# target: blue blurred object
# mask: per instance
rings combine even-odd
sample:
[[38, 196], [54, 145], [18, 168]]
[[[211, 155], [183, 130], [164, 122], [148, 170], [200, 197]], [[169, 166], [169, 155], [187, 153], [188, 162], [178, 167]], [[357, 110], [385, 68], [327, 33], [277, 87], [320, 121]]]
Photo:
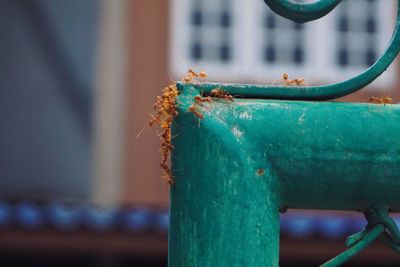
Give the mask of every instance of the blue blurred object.
[[365, 219], [361, 217], [359, 218], [354, 218], [348, 219], [352, 221], [352, 228], [351, 233], [354, 233], [362, 231], [365, 227], [366, 227], [367, 223], [366, 219]]
[[122, 223], [126, 229], [136, 232], [147, 230], [148, 230], [153, 223], [155, 218], [154, 217], [149, 209], [145, 208], [139, 208], [130, 210], [124, 212], [124, 215], [122, 219]]
[[281, 233], [286, 233], [289, 226], [290, 216], [286, 214], [284, 214], [280, 216], [280, 229]]
[[0, 227], [2, 227], [6, 226], [11, 222], [12, 216], [12, 208], [9, 204], [2, 202], [0, 202]]
[[399, 215], [395, 215], [394, 217], [393, 215], [393, 218], [398, 228], [399, 227], [400, 229], [400, 216]]
[[284, 233], [296, 238], [306, 238], [310, 237], [313, 233], [315, 229], [316, 225], [314, 216], [302, 215], [285, 215], [281, 216], [281, 228]]
[[[52, 203], [42, 207], [30, 202], [23, 202], [15, 206], [15, 207], [5, 202], [0, 202], [0, 227], [9, 225], [14, 222], [25, 228], [32, 229], [38, 228], [48, 224], [59, 230], [66, 231], [75, 230], [83, 226], [90, 230], [99, 231], [104, 231], [116, 229], [128, 230], [137, 233], [150, 230], [162, 233], [168, 233], [169, 227], [169, 214], [168, 210], [153, 209], [144, 207], [128, 209], [108, 208], [99, 208], [87, 205], [85, 206], [71, 206], [59, 203]], [[325, 216], [308, 214], [286, 214], [281, 215], [280, 223], [281, 233], [294, 238], [312, 238], [313, 235], [318, 234], [327, 239], [339, 239], [360, 231], [366, 226], [365, 218], [341, 215], [329, 215]], [[400, 216], [394, 216], [395, 223], [400, 227]]]
[[84, 208], [84, 225], [88, 227], [90, 229], [98, 231], [105, 231], [110, 230], [116, 225], [118, 218], [118, 210], [114, 208], [96, 208], [88, 206]]
[[74, 230], [78, 228], [82, 218], [82, 209], [76, 206], [72, 207], [57, 203], [52, 203], [47, 207], [49, 223], [56, 228], [62, 230]]
[[316, 229], [320, 235], [329, 239], [339, 239], [350, 232], [352, 231], [349, 228], [349, 224], [351, 224], [351, 221], [342, 216], [322, 216], [317, 219], [317, 229]]
[[169, 211], [162, 211], [154, 214], [154, 220], [153, 224], [154, 224], [156, 230], [157, 230], [164, 233], [168, 233], [169, 229]]
[[24, 202], [19, 204], [15, 207], [16, 221], [21, 227], [30, 229], [34, 229], [42, 227], [44, 224], [44, 218], [43, 213], [40, 207], [39, 207], [33, 203], [28, 202]]

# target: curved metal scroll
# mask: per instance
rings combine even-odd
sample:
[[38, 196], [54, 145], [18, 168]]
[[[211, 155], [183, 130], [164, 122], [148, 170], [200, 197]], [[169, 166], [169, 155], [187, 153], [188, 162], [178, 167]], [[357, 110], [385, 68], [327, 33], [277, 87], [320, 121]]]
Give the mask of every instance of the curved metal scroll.
[[[284, 99], [307, 100], [328, 100], [347, 95], [365, 87], [381, 75], [386, 70], [396, 57], [400, 50], [400, 0], [397, 0], [398, 8], [396, 26], [390, 42], [384, 53], [369, 69], [357, 76], [348, 80], [332, 84], [317, 86], [289, 86], [269, 85], [265, 86], [247, 85], [239, 85], [229, 84], [223, 85], [223, 89], [228, 91], [231, 95], [255, 98]], [[320, 0], [316, 2], [308, 4], [303, 4], [295, 3], [290, 0], [263, 0], [279, 14], [283, 15], [287, 18], [297, 21], [307, 21], [319, 18], [328, 13], [341, 1], [337, 0]], [[216, 84], [205, 84], [201, 86], [204, 93], [210, 93], [212, 89], [215, 89]]]
[[[395, 30], [389, 45], [384, 53], [371, 67], [361, 74], [355, 77], [345, 81], [327, 85], [320, 86], [300, 87], [289, 87], [284, 89], [275, 87], [269, 87], [267, 92], [265, 92], [264, 97], [268, 97], [290, 99], [307, 99], [322, 100], [331, 99], [350, 94], [366, 86], [382, 74], [386, 70], [396, 57], [400, 50], [400, 0], [398, 0], [398, 6], [396, 26]], [[295, 3], [289, 0], [263, 0], [279, 14], [296, 21], [300, 18], [304, 21], [315, 19], [326, 14], [336, 6], [341, 1], [337, 0], [322, 0], [309, 4], [303, 4]]]
[[343, 0], [321, 0], [311, 3], [295, 3], [289, 0], [264, 0], [267, 5], [275, 12], [280, 15], [295, 22], [302, 23], [321, 18], [327, 14], [339, 4]]

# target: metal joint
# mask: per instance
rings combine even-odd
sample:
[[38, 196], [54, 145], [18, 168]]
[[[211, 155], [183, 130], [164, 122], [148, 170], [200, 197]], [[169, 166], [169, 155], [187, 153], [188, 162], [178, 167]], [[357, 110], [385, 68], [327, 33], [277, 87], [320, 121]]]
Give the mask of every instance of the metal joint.
[[348, 261], [364, 249], [380, 236], [382, 241], [397, 253], [400, 253], [400, 232], [394, 221], [388, 213], [389, 209], [386, 205], [379, 203], [370, 206], [365, 210], [364, 214], [368, 222], [367, 226], [360, 232], [352, 235], [347, 238], [345, 244], [349, 249], [322, 265], [320, 267], [334, 267], [339, 266]]

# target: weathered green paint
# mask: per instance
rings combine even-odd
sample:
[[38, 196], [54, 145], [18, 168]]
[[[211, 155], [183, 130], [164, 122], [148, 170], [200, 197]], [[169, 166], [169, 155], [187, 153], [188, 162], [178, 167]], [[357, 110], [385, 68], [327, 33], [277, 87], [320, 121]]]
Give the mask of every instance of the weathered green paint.
[[218, 100], [200, 109], [206, 118], [200, 122], [187, 108], [194, 102], [194, 96], [205, 90], [202, 86], [180, 85], [181, 94], [178, 99], [180, 114], [174, 122], [174, 137], [173, 169], [176, 183], [171, 190], [170, 266], [222, 266], [278, 266], [279, 207], [293, 208], [348, 210], [362, 211], [371, 204], [378, 202], [386, 204], [393, 210], [400, 211], [400, 106], [350, 103], [247, 99], [235, 99], [234, 103], [224, 100]]
[[[251, 140], [240, 137], [240, 128], [235, 129], [236, 125], [221, 121], [238, 105], [228, 105], [222, 102], [213, 104], [210, 111], [206, 113], [207, 118], [198, 125], [198, 119], [186, 110], [193, 101], [193, 96], [199, 92], [191, 88], [186, 93], [179, 97], [180, 115], [174, 123], [174, 132], [177, 136], [174, 140], [173, 168], [175, 179], [175, 183], [171, 190], [170, 266], [273, 266], [268, 264], [272, 259], [278, 259], [279, 224], [278, 203], [275, 192], [279, 191], [275, 181], [265, 182], [271, 177], [268, 172], [269, 166], [259, 158], [254, 158], [246, 152], [252, 150]], [[265, 168], [265, 174], [257, 173], [258, 168]]]

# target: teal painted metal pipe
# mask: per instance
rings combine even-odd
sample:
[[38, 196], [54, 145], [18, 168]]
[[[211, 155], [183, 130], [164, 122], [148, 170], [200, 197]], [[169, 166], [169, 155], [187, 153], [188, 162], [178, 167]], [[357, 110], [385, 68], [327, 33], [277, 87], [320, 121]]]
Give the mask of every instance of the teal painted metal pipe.
[[178, 99], [180, 116], [174, 122], [174, 137], [173, 169], [176, 183], [171, 190], [170, 266], [253, 266], [278, 266], [279, 244], [279, 208], [285, 208], [347, 210], [362, 211], [370, 205], [377, 202], [386, 204], [394, 211], [400, 211], [400, 106], [353, 103], [317, 102], [278, 100], [238, 99], [234, 101], [218, 100], [199, 109], [206, 118], [201, 121], [186, 109], [194, 102], [194, 97], [204, 90], [202, 86], [186, 85], [181, 87], [181, 94]]
[[297, 3], [290, 0], [264, 0], [267, 5], [275, 12], [280, 15], [293, 21], [301, 23], [310, 21], [318, 19], [326, 15], [339, 4], [343, 0], [321, 0], [310, 3]]

